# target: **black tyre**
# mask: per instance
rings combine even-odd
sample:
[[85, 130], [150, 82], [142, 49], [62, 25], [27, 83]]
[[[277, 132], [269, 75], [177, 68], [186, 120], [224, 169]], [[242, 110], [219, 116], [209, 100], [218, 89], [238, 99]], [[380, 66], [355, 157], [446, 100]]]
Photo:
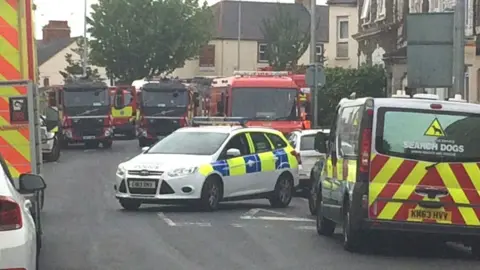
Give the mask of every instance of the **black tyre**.
[[313, 177], [311, 175], [311, 180], [310, 181], [311, 185], [309, 189], [308, 196], [307, 194], [309, 210], [311, 215], [316, 215], [316, 207], [317, 197], [315, 185]]
[[320, 190], [317, 192], [316, 203], [316, 228], [318, 235], [325, 236], [332, 236], [334, 233], [336, 226], [336, 225], [333, 221], [328, 219], [324, 217], [323, 212], [323, 203], [322, 194]]
[[352, 225], [351, 215], [351, 211], [348, 200], [344, 203], [343, 210], [343, 245], [345, 250], [352, 252], [356, 252], [360, 250], [362, 246], [363, 242], [363, 235], [361, 230], [355, 229]]
[[219, 180], [215, 178], [211, 177], [206, 179], [203, 185], [201, 195], [200, 203], [203, 210], [208, 211], [214, 211], [218, 209], [219, 205], [220, 202], [222, 198], [223, 192], [222, 186], [220, 180]]
[[294, 192], [294, 185], [293, 180], [291, 176], [287, 174], [282, 174], [278, 179], [275, 186], [273, 193], [269, 199], [271, 206], [277, 208], [283, 208], [288, 207], [292, 199]]
[[102, 145], [104, 149], [108, 149], [112, 148], [113, 142], [113, 140], [105, 140], [107, 141], [103, 141], [102, 144]]
[[47, 162], [57, 162], [60, 157], [60, 148], [61, 148], [58, 141], [56, 137], [54, 139], [54, 143], [53, 148], [51, 153], [47, 154], [44, 155]]
[[122, 207], [126, 210], [131, 211], [135, 211], [139, 209], [142, 203], [138, 201], [134, 200], [126, 199], [120, 199], [119, 202]]

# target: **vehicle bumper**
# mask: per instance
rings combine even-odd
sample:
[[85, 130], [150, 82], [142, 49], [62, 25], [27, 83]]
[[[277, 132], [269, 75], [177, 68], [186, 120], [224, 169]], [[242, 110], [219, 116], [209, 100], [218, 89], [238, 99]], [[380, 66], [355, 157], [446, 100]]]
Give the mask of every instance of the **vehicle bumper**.
[[463, 241], [467, 240], [480, 241], [480, 226], [465, 226], [442, 224], [423, 223], [415, 222], [401, 222], [387, 221], [365, 220], [362, 225], [363, 229], [375, 231], [393, 231], [426, 234], [434, 234], [445, 240], [458, 240]]
[[[199, 174], [194, 174], [183, 177], [172, 178], [152, 177], [142, 177], [131, 175], [124, 177], [117, 175], [114, 186], [115, 192], [115, 197], [118, 199], [128, 199], [139, 200], [145, 203], [150, 203], [154, 204], [159, 203], [166, 203], [182, 201], [197, 200], [201, 198], [201, 191], [205, 177]], [[138, 180], [153, 180], [157, 182], [154, 192], [152, 188], [151, 194], [140, 194], [139, 189], [134, 189], [129, 186], [129, 182], [133, 179]]]
[[36, 241], [33, 237], [29, 237], [29, 235], [26, 231], [24, 226], [23, 228], [18, 230], [12, 231], [0, 232], [0, 239], [4, 239], [8, 241], [0, 241], [0, 269], [20, 268], [31, 269], [35, 269]]
[[114, 128], [114, 133], [117, 134], [124, 134], [135, 133], [136, 129], [135, 124], [133, 123], [128, 122], [128, 123], [119, 124], [115, 124], [113, 128]]

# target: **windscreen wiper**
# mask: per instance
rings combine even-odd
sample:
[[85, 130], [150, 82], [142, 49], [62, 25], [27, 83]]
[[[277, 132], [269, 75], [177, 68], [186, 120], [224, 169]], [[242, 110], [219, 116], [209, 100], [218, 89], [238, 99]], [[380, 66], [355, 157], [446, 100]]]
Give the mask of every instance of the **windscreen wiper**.
[[93, 109], [85, 111], [77, 115], [77, 116], [81, 116], [95, 112], [99, 110], [98, 107], [97, 109]]

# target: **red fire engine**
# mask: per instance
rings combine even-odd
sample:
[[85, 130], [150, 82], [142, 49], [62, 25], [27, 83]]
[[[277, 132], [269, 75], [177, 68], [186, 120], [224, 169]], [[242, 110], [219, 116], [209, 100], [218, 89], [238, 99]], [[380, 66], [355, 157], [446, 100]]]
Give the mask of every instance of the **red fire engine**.
[[47, 92], [48, 94], [49, 106], [57, 107], [62, 120], [60, 141], [62, 146], [65, 147], [70, 143], [85, 143], [87, 147], [98, 147], [100, 143], [106, 148], [111, 148], [113, 141], [113, 131], [108, 88], [107, 84], [80, 80], [74, 82], [68, 83], [62, 86], [52, 86]]
[[145, 81], [143, 84], [136, 81], [135, 86], [139, 89], [138, 94], [138, 108], [137, 135], [140, 147], [148, 146], [156, 141], [160, 138], [168, 135], [180, 127], [184, 127], [189, 125], [192, 118], [197, 114], [199, 103], [199, 94], [194, 86], [187, 85], [178, 80], [163, 79], [156, 81]]
[[135, 119], [137, 111], [137, 93], [135, 88], [131, 86], [114, 86], [109, 88], [110, 92], [111, 100], [111, 112], [113, 120], [114, 129], [114, 133], [117, 134], [126, 135], [127, 137], [134, 138], [136, 133], [135, 126]]
[[214, 79], [212, 83], [212, 87], [210, 91], [210, 101], [208, 113], [210, 117], [216, 116], [225, 117], [241, 117], [247, 120], [246, 126], [265, 126], [274, 128], [285, 133], [300, 129], [305, 129], [310, 127], [302, 108], [303, 93], [292, 77], [290, 77], [288, 72], [250, 71], [243, 72], [235, 72], [234, 76], [230, 77]]

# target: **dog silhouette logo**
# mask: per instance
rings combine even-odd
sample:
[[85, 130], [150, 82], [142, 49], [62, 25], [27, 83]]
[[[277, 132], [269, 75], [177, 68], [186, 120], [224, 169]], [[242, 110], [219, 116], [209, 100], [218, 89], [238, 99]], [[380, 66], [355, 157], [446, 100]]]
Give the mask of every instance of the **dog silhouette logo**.
[[439, 118], [435, 118], [432, 122], [427, 129], [424, 134], [426, 136], [440, 137], [444, 137], [445, 136], [445, 132], [438, 119]]

